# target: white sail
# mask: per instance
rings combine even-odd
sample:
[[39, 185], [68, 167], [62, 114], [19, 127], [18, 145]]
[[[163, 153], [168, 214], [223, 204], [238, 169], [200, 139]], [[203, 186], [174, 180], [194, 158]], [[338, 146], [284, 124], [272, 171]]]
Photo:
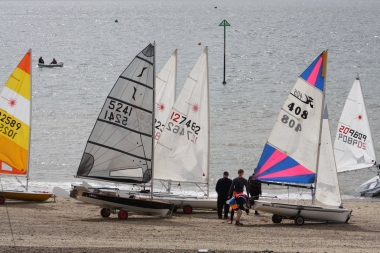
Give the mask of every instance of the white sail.
[[341, 207], [341, 198], [338, 178], [337, 175], [337, 171], [334, 154], [329, 123], [328, 117], [327, 106], [324, 112], [322, 125], [321, 142], [317, 178], [317, 183], [316, 187], [315, 198], [320, 202], [326, 205]]
[[164, 128], [166, 122], [169, 117], [170, 111], [175, 101], [176, 84], [177, 68], [177, 48], [171, 56], [162, 69], [156, 77], [156, 93], [155, 98], [156, 102], [155, 119], [155, 146], [159, 139]]
[[338, 172], [348, 171], [372, 167], [376, 164], [376, 156], [367, 112], [359, 79], [357, 77], [353, 85], [346, 101], [338, 126], [334, 146]]
[[271, 181], [302, 184], [314, 183], [317, 166], [318, 149], [320, 136], [321, 121], [324, 97], [324, 84], [326, 55], [324, 51], [314, 61], [301, 75], [296, 82], [281, 109], [271, 133], [265, 146], [257, 167], [255, 171], [255, 179], [266, 181]]
[[154, 80], [155, 76], [154, 69], [154, 46], [150, 43], [146, 48], [137, 55], [130, 64], [120, 76], [106, 99], [105, 103], [99, 115], [88, 141], [79, 167], [77, 173], [77, 177], [82, 177], [119, 182], [145, 183], [150, 181], [152, 174], [153, 138], [154, 89]]
[[209, 140], [209, 100], [208, 69], [208, 52], [206, 47], [188, 77], [170, 113], [161, 136], [155, 148], [155, 179], [191, 182], [208, 182]]

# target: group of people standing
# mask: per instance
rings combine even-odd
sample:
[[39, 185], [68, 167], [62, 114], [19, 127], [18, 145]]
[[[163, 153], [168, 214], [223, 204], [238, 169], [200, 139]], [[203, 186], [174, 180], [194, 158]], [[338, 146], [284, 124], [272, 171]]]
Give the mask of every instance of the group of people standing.
[[[230, 218], [227, 224], [232, 224], [235, 211], [237, 212], [235, 225], [240, 226], [244, 225], [240, 221], [241, 215], [244, 210], [248, 215], [250, 206], [254, 203], [254, 200], [258, 200], [262, 193], [261, 186], [261, 182], [253, 179], [253, 175], [249, 176], [249, 181], [243, 177], [244, 173], [244, 169], [238, 169], [238, 177], [234, 178], [233, 180], [229, 179], [229, 174], [226, 170], [223, 174], [223, 178], [219, 179], [216, 185], [215, 189], [218, 195], [217, 202], [217, 206], [218, 218], [221, 219], [223, 218], [223, 208], [224, 210], [224, 219]], [[231, 206], [231, 213], [229, 218], [228, 215]], [[244, 186], [246, 189], [247, 194], [244, 194]], [[259, 215], [259, 214], [255, 209], [255, 215]]]

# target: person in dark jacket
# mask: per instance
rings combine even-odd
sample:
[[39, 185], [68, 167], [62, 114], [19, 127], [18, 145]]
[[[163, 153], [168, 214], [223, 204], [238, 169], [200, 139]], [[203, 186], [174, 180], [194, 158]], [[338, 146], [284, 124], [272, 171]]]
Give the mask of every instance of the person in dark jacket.
[[39, 59], [39, 63], [44, 64], [44, 59], [43, 61], [42, 55]]
[[244, 173], [244, 171], [243, 169], [239, 169], [238, 172], [238, 177], [234, 179], [233, 180], [231, 186], [229, 190], [228, 198], [234, 197], [235, 195], [239, 193], [243, 193], [245, 187], [247, 192], [247, 196], [249, 199], [249, 190], [248, 181], [243, 177]]
[[[249, 189], [251, 196], [254, 200], [258, 200], [260, 198], [258, 197], [262, 195], [261, 181], [259, 180], [254, 179], [254, 174], [249, 177]], [[259, 214], [255, 209], [255, 215], [259, 215]]]
[[228, 220], [229, 205], [226, 203], [230, 187], [232, 183], [232, 180], [228, 178], [229, 174], [226, 170], [223, 174], [223, 178], [220, 178], [217, 182], [216, 187], [215, 189], [218, 195], [217, 200], [217, 206], [218, 218], [220, 219], [222, 218], [222, 214], [223, 208], [224, 206], [224, 218]]
[[54, 57], [53, 60], [50, 64], [57, 64], [57, 62]]

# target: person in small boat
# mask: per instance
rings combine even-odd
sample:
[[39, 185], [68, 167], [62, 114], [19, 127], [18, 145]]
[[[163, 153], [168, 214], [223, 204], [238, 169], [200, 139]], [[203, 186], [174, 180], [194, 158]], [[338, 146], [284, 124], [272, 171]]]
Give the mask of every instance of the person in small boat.
[[246, 194], [242, 193], [238, 193], [232, 198], [228, 201], [229, 204], [231, 208], [230, 222], [229, 220], [228, 224], [232, 224], [235, 211], [237, 212], [235, 225], [238, 226], [243, 226], [243, 223], [240, 222], [240, 219], [242, 215], [242, 211], [244, 210], [247, 214], [248, 216], [249, 212], [249, 207], [251, 203], [251, 201]]
[[229, 206], [226, 202], [228, 199], [228, 195], [230, 187], [232, 183], [232, 180], [228, 178], [229, 174], [226, 170], [223, 174], [223, 178], [220, 178], [217, 182], [215, 189], [218, 195], [217, 200], [217, 206], [218, 218], [222, 220], [222, 216], [223, 208], [224, 206], [224, 218], [228, 220]]
[[248, 199], [249, 197], [249, 190], [248, 181], [243, 177], [244, 173], [244, 171], [243, 169], [239, 169], [238, 172], [238, 177], [234, 179], [233, 180], [229, 191], [228, 198], [234, 197], [236, 194], [245, 192], [244, 191], [244, 187], [246, 188]]
[[[260, 198], [258, 197], [262, 195], [261, 181], [259, 180], [255, 180], [254, 177], [254, 172], [249, 178], [249, 189], [251, 197], [255, 200], [257, 200]], [[255, 209], [255, 215], [259, 215], [259, 214]]]
[[53, 60], [50, 64], [57, 64], [57, 62], [54, 57]]
[[44, 64], [44, 59], [43, 61], [42, 55], [39, 59], [39, 63]]

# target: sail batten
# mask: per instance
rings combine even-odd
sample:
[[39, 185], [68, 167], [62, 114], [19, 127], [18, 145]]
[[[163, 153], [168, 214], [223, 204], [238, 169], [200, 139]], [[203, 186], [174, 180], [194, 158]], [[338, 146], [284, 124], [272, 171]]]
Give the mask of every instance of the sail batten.
[[153, 146], [152, 142], [153, 134], [154, 92], [154, 52], [154, 46], [150, 44], [142, 51], [137, 55], [119, 77], [111, 91], [108, 95], [88, 140], [77, 174], [78, 177], [96, 179], [116, 182], [131, 183], [146, 183], [150, 181], [152, 172], [152, 166]]

